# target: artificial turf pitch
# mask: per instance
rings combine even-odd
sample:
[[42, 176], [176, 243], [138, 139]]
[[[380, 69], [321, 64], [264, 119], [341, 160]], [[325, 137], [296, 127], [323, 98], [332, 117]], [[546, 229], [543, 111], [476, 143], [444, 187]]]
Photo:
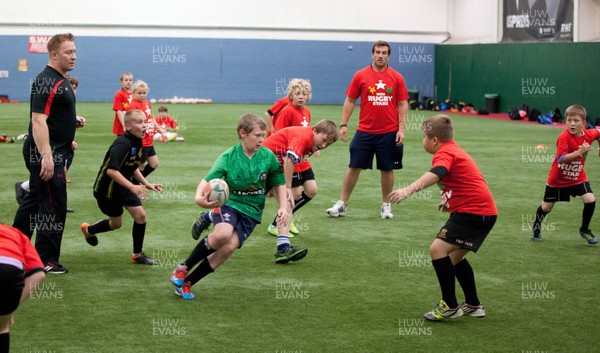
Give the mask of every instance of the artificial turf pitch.
[[[465, 317], [442, 323], [425, 322], [422, 317], [441, 296], [428, 253], [429, 244], [448, 215], [437, 212], [438, 192], [434, 186], [393, 207], [395, 219], [382, 221], [379, 216], [380, 199], [379, 172], [364, 170], [349, 203], [348, 216], [340, 219], [328, 218], [324, 211], [339, 198], [342, 178], [348, 162], [348, 144], [340, 141], [311, 160], [319, 188], [318, 196], [294, 216], [303, 233], [291, 242], [309, 247], [309, 256], [297, 263], [274, 265], [275, 238], [265, 232], [275, 213], [275, 200], [268, 200], [263, 220], [248, 241], [223, 266], [192, 288], [197, 298], [187, 302], [176, 296], [168, 278], [174, 266], [188, 255], [195, 244], [188, 229], [199, 210], [193, 200], [195, 189], [217, 156], [237, 141], [235, 126], [242, 113], [264, 114], [267, 105], [168, 105], [170, 115], [178, 118], [185, 143], [156, 144], [160, 165], [148, 179], [164, 184], [165, 191], [142, 203], [148, 215], [144, 252], [158, 261], [158, 267], [131, 265], [131, 218], [125, 213], [123, 228], [99, 236], [99, 247], [88, 246], [79, 230], [79, 224], [103, 218], [92, 195], [92, 184], [106, 150], [114, 138], [111, 132], [113, 117], [110, 103], [78, 103], [78, 114], [87, 117], [87, 126], [77, 132], [78, 147], [68, 178], [69, 204], [76, 212], [67, 216], [60, 262], [71, 270], [66, 275], [49, 275], [35, 296], [18, 309], [10, 337], [13, 352], [466, 352], [597, 352], [597, 296], [600, 291], [598, 246], [591, 246], [578, 236], [582, 206], [580, 199], [558, 204], [544, 222], [543, 243], [531, 242], [528, 227], [542, 198], [559, 128], [455, 115], [455, 140], [476, 160], [494, 195], [499, 211], [498, 222], [478, 253], [469, 255], [487, 317], [483, 319]], [[22, 142], [0, 144], [0, 221], [11, 224], [17, 207], [14, 197], [14, 182], [28, 178], [21, 153]], [[431, 156], [422, 149], [419, 123], [432, 112], [411, 111], [407, 123], [404, 169], [396, 173], [396, 187], [405, 186], [430, 168]], [[16, 137], [27, 130], [29, 104], [0, 104], [1, 133]], [[314, 122], [324, 117], [340, 122], [341, 106], [310, 106]], [[593, 188], [600, 188], [600, 162], [594, 149], [588, 156], [586, 168]], [[357, 121], [357, 108], [349, 124], [352, 137]], [[591, 229], [600, 232], [598, 215], [592, 220]], [[459, 301], [463, 294], [457, 285]]]

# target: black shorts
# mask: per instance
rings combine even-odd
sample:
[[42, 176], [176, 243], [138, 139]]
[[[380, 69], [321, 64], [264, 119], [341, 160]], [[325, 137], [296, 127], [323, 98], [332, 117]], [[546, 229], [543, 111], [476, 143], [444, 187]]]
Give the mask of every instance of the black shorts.
[[293, 188], [301, 186], [307, 181], [311, 180], [315, 180], [315, 176], [313, 171], [312, 168], [309, 169], [302, 172], [296, 173], [293, 174], [292, 182], [292, 186]]
[[141, 200], [135, 195], [130, 192], [128, 192], [120, 197], [112, 198], [107, 198], [94, 193], [98, 206], [102, 213], [110, 217], [119, 217], [123, 215], [123, 206], [129, 206], [133, 207], [142, 205]]
[[148, 147], [142, 147], [141, 163], [145, 163], [146, 162], [148, 157], [154, 156], [158, 154], [156, 152], [153, 145]]
[[571, 197], [581, 196], [587, 193], [592, 193], [591, 185], [587, 181], [582, 183], [568, 187], [561, 188], [557, 188], [546, 185], [546, 187], [543, 202], [569, 202]]
[[24, 272], [17, 267], [5, 264], [0, 264], [0, 287], [3, 287], [0, 291], [0, 315], [7, 315], [15, 311], [19, 305], [21, 295], [25, 285], [24, 278]]
[[495, 224], [497, 216], [485, 216], [463, 213], [454, 212], [450, 217], [446, 223], [440, 230], [436, 237], [442, 240], [473, 252], [477, 251]]
[[385, 171], [391, 171], [397, 169], [402, 169], [403, 145], [397, 146], [395, 141], [396, 137], [396, 132], [381, 134], [374, 134], [357, 131], [350, 145], [350, 160], [349, 167], [360, 169], [372, 169], [373, 165], [373, 157], [376, 156], [376, 166], [378, 170]]

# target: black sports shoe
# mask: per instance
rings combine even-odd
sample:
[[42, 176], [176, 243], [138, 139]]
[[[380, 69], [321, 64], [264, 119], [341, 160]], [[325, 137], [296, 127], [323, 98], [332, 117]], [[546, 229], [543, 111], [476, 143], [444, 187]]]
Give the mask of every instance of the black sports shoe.
[[23, 200], [27, 192], [27, 191], [22, 188], [21, 185], [24, 182], [19, 182], [15, 183], [15, 194], [16, 200], [19, 206], [23, 203]]
[[308, 251], [307, 247], [302, 247], [298, 248], [294, 246], [287, 246], [283, 251], [278, 251], [275, 255], [276, 259], [275, 262], [279, 264], [285, 264], [291, 261], [299, 261], [307, 255]]
[[68, 272], [68, 269], [60, 264], [53, 263], [48, 261], [45, 265], [45, 272], [49, 274], [63, 274]]
[[156, 264], [155, 260], [151, 259], [152, 258], [146, 256], [144, 253], [141, 253], [137, 255], [133, 254], [132, 254], [131, 258], [133, 259], [131, 260], [133, 264], [139, 264], [152, 265], [156, 265]]
[[207, 221], [206, 218], [207, 216], [208, 218], [207, 211], [202, 211], [197, 217], [191, 228], [191, 233], [194, 240], [198, 240], [202, 233], [210, 227], [211, 222]]
[[67, 213], [73, 213], [75, 212], [73, 208], [71, 208], [67, 207], [66, 210]]
[[98, 239], [95, 235], [91, 234], [87, 231], [90, 226], [91, 225], [87, 223], [83, 223], [80, 225], [80, 229], [84, 236], [87, 243], [92, 246], [97, 246], [98, 244]]

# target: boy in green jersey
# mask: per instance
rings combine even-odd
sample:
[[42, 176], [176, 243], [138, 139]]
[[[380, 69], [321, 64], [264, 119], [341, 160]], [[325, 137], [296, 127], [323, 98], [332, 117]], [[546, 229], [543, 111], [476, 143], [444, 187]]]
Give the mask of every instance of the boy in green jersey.
[[240, 248], [253, 231], [256, 225], [260, 223], [267, 193], [271, 187], [276, 191], [279, 207], [277, 215], [278, 221], [288, 225], [290, 218], [286, 205], [287, 201], [286, 181], [277, 158], [273, 152], [262, 146], [267, 127], [265, 122], [254, 114], [247, 114], [242, 116], [238, 124], [237, 131], [240, 142], [223, 153], [215, 162], [206, 177], [200, 182], [195, 195], [195, 203], [208, 210], [217, 206], [218, 201], [208, 202], [204, 189], [209, 180], [216, 178], [224, 179], [229, 186], [230, 194], [228, 201], [213, 216], [214, 230], [199, 242], [188, 258], [173, 271], [170, 280], [176, 287], [176, 294], [188, 300], [194, 299], [191, 287], [226, 261], [236, 249]]

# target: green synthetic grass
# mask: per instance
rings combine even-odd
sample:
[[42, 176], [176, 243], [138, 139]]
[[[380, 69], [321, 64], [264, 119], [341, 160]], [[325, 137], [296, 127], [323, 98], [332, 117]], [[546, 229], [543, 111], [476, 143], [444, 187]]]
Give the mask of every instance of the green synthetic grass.
[[[126, 214], [123, 228], [99, 236], [100, 244], [95, 249], [87, 245], [79, 231], [79, 223], [102, 219], [90, 189], [105, 152], [113, 139], [111, 132], [113, 117], [110, 103], [79, 103], [77, 112], [89, 122], [75, 137], [80, 146], [69, 174], [69, 204], [76, 212], [68, 215], [63, 241], [61, 262], [71, 270], [67, 275], [49, 275], [37, 294], [18, 310], [11, 334], [13, 352], [474, 352], [590, 352], [596, 350], [597, 339], [598, 247], [589, 246], [577, 235], [582, 207], [580, 200], [558, 204], [543, 226], [544, 242], [532, 243], [527, 229], [542, 196], [559, 128], [454, 115], [456, 141], [474, 157], [487, 179], [500, 211], [497, 224], [477, 255], [469, 255], [488, 317], [482, 320], [466, 317], [443, 323], [423, 322], [422, 315], [441, 297], [427, 248], [447, 216], [436, 211], [440, 196], [433, 187], [394, 207], [394, 220], [379, 219], [380, 193], [378, 171], [364, 171], [349, 204], [348, 217], [329, 219], [324, 212], [339, 198], [342, 177], [348, 163], [348, 143], [338, 142], [311, 161], [319, 184], [319, 195], [295, 216], [303, 232], [291, 242], [309, 247], [309, 256], [297, 263], [274, 265], [275, 239], [265, 233], [276, 207], [272, 199], [268, 203], [263, 222], [243, 247], [228, 262], [193, 288], [197, 300], [185, 301], [175, 296], [168, 277], [174, 265], [187, 256], [195, 244], [188, 229], [199, 210], [192, 200], [197, 184], [220, 153], [238, 141], [234, 127], [241, 113], [252, 112], [262, 115], [267, 105], [169, 105], [169, 114], [178, 116], [186, 142], [156, 145], [161, 166], [148, 179], [165, 184], [165, 192], [143, 203], [147, 213], [146, 254], [160, 262], [155, 268], [130, 264], [131, 220]], [[27, 179], [20, 144], [0, 144], [0, 220], [10, 224], [16, 210], [14, 181]], [[431, 157], [422, 148], [418, 124], [432, 113], [411, 111], [407, 126], [404, 169], [396, 173], [396, 186], [404, 186], [430, 168]], [[27, 130], [29, 104], [4, 104], [0, 105], [1, 133], [15, 136]], [[341, 106], [311, 106], [314, 121], [328, 117], [339, 123]], [[600, 188], [599, 162], [594, 150], [586, 164], [592, 187]], [[348, 130], [353, 132], [357, 121], [356, 111]], [[597, 215], [590, 227], [599, 231]], [[541, 143], [548, 149], [534, 148]]]

